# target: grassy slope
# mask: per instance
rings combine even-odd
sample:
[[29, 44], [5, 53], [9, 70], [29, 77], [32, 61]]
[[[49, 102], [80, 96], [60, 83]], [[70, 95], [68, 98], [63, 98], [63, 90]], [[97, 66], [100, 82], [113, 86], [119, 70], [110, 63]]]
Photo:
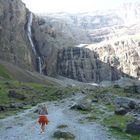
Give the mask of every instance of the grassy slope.
[[[27, 104], [24, 106], [24, 110], [32, 105], [36, 105], [38, 103], [47, 101], [56, 100], [62, 99], [71, 95], [74, 91], [74, 89], [60, 86], [59, 84], [52, 80], [45, 78], [39, 74], [28, 72], [16, 67], [12, 66], [11, 64], [5, 63], [0, 63], [0, 106], [8, 106], [13, 103], [22, 103]], [[17, 93], [26, 97], [24, 100], [13, 98], [8, 96], [9, 90], [13, 90]], [[2, 118], [6, 115], [10, 115], [14, 113], [19, 112], [19, 109], [8, 109], [8, 110], [4, 112], [0, 112], [0, 118]]]

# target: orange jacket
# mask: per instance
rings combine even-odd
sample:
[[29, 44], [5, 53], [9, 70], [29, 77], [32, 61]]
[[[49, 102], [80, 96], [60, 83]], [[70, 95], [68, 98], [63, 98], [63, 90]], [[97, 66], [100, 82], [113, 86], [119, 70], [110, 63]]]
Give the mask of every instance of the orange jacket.
[[47, 125], [49, 121], [48, 122], [48, 117], [44, 115], [43, 115], [39, 116], [39, 118], [38, 123], [41, 124], [46, 124]]

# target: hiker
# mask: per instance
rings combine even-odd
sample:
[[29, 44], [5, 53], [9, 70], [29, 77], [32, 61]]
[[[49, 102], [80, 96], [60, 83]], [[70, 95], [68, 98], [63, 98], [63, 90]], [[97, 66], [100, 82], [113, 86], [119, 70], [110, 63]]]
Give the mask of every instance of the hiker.
[[48, 113], [47, 106], [44, 104], [40, 106], [39, 112], [38, 112], [40, 116], [39, 117], [38, 122], [41, 126], [41, 133], [44, 133], [45, 132], [45, 128], [49, 121], [48, 122], [48, 117], [46, 116]]

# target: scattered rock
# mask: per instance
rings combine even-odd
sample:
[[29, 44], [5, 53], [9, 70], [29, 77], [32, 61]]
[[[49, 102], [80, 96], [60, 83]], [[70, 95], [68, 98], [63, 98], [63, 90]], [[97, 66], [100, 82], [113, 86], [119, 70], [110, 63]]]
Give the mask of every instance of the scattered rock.
[[105, 94], [106, 93], [102, 94], [95, 95], [95, 99], [96, 97], [97, 99], [102, 101], [103, 102], [107, 104], [112, 104], [114, 98], [112, 94], [113, 93], [107, 93]]
[[12, 103], [11, 105], [10, 103], [10, 108], [14, 108], [19, 109], [17, 108], [22, 109], [23, 109], [24, 105], [21, 103]]
[[66, 132], [58, 130], [59, 131], [54, 132], [53, 136], [54, 138], [58, 138], [71, 139], [75, 139], [75, 135], [69, 132]]
[[85, 90], [82, 90], [81, 93], [84, 94], [86, 93]]
[[114, 124], [109, 127], [112, 128], [118, 131], [122, 131], [121, 132], [123, 131], [119, 124]]
[[23, 123], [18, 123], [17, 125], [21, 126], [25, 125]]
[[98, 102], [98, 99], [93, 99], [92, 102], [94, 103]]
[[12, 129], [14, 127], [10, 126], [5, 128], [7, 130], [8, 129]]
[[136, 102], [132, 101], [131, 100], [128, 104], [129, 108], [131, 109], [135, 109], [136, 107]]
[[115, 112], [116, 115], [125, 115], [128, 111], [124, 108], [118, 108], [120, 109], [116, 109]]
[[112, 86], [115, 88], [120, 88], [120, 85], [116, 84]]
[[133, 85], [131, 86], [127, 86], [124, 88], [124, 92], [133, 93], [131, 94], [139, 93], [140, 91], [140, 85]]
[[26, 98], [25, 95], [23, 95], [19, 93], [18, 94], [16, 90], [9, 90], [9, 92], [8, 96], [14, 98], [18, 99], [23, 100]]
[[56, 128], [67, 128], [68, 126], [69, 125], [61, 124], [63, 125], [60, 125]]
[[126, 128], [126, 132], [130, 134], [140, 134], [140, 121], [136, 120], [135, 121], [128, 123]]
[[5, 111], [7, 111], [8, 107], [3, 105], [0, 105], [0, 112]]
[[124, 97], [118, 97], [114, 100], [114, 105], [115, 103], [116, 107], [122, 107], [128, 109], [135, 109], [135, 108], [137, 105], [139, 103], [134, 100], [130, 98]]

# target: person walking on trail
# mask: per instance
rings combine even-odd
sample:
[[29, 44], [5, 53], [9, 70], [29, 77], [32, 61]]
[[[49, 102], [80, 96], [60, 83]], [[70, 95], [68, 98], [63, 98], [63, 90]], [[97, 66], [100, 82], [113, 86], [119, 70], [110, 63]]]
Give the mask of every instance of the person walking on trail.
[[38, 122], [41, 126], [41, 133], [44, 133], [45, 131], [46, 124], [47, 126], [49, 121], [47, 116], [48, 112], [47, 106], [45, 104], [41, 106], [40, 107], [39, 111], [38, 114], [39, 112], [39, 117]]

